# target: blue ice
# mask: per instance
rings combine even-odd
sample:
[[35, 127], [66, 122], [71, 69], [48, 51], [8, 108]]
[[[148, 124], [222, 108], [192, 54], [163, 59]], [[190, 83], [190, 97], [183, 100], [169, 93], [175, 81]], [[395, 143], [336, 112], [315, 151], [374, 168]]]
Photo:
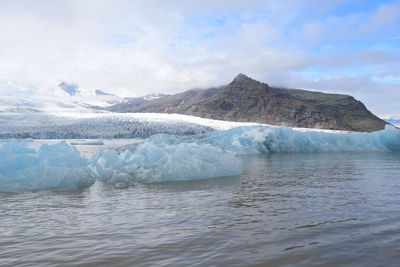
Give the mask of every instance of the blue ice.
[[337, 132], [331, 131], [301, 130], [288, 127], [260, 126], [248, 126], [233, 128], [229, 130], [213, 132], [206, 134], [206, 141], [225, 150], [241, 154], [275, 153], [286, 152], [363, 152], [386, 151], [400, 151], [400, 130], [388, 124], [384, 130], [369, 133], [365, 132]]
[[123, 149], [116, 150], [110, 149], [104, 150], [89, 160], [82, 158], [77, 149], [62, 142], [52, 145], [42, 145], [38, 148], [33, 148], [29, 146], [27, 141], [11, 141], [0, 147], [0, 192], [15, 192], [48, 189], [72, 189], [89, 186], [94, 183], [96, 179], [105, 183], [123, 187], [140, 182], [146, 183], [172, 181], [184, 181], [217, 177], [240, 175], [240, 162], [236, 154], [249, 154], [291, 152], [334, 152], [355, 151], [359, 152], [368, 151], [400, 151], [400, 130], [388, 125], [384, 130], [368, 133], [313, 131], [300, 130], [287, 127], [255, 126], [238, 127], [229, 130], [189, 136], [168, 135], [164, 134], [154, 135], [137, 146], [129, 146]]
[[74, 189], [89, 186], [93, 184], [95, 180], [87, 164], [86, 160], [81, 157], [77, 149], [68, 145], [63, 141], [53, 145], [44, 144], [37, 148], [31, 148], [26, 141], [14, 141], [5, 144], [0, 147], [0, 192], [15, 192], [30, 191], [48, 189]]
[[119, 154], [114, 150], [105, 150], [91, 160], [89, 165], [98, 179], [106, 183], [122, 186], [128, 185], [137, 182], [142, 182], [149, 183], [154, 182], [177, 181], [184, 181], [216, 177], [240, 175], [240, 162], [232, 153], [228, 153], [217, 147], [210, 144], [199, 143], [188, 141], [186, 137], [166, 135], [156, 135], [148, 139], [133, 151], [129, 149]]

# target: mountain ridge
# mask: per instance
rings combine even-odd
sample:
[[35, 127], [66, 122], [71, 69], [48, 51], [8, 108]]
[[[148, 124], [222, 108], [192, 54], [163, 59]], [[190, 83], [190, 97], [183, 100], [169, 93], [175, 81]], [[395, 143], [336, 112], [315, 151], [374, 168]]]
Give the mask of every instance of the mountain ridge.
[[295, 127], [369, 132], [383, 129], [387, 123], [370, 112], [363, 103], [349, 95], [324, 93], [299, 89], [285, 89], [271, 87], [267, 84], [253, 79], [240, 73], [228, 85], [206, 89], [196, 89], [173, 95], [166, 96], [156, 99], [139, 103], [126, 103], [122, 106], [116, 104], [106, 109], [114, 112], [139, 112], [172, 113], [197, 116], [205, 118], [232, 121], [249, 122]]

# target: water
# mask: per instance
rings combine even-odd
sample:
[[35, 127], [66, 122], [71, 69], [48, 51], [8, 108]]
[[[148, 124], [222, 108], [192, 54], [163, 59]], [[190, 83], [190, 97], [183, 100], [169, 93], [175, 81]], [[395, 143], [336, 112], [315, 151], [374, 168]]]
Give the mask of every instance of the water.
[[180, 183], [149, 184], [120, 189], [98, 182], [90, 188], [78, 191], [66, 192], [48, 191], [14, 194], [0, 194], [0, 266], [236, 266], [272, 266], [277, 265], [308, 266], [312, 265], [395, 266], [400, 262], [400, 153], [360, 153], [280, 154], [241, 157], [243, 167], [241, 176]]

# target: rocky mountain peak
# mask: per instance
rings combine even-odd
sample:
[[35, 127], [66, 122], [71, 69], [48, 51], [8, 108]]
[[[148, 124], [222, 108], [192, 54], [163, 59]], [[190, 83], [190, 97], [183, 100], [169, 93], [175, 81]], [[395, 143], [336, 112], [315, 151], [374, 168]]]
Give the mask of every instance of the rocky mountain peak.
[[262, 89], [263, 90], [269, 90], [269, 88], [268, 84], [262, 83], [247, 76], [245, 74], [239, 73], [233, 80], [233, 81], [224, 88], [227, 90], [231, 90], [235, 91], [239, 89], [240, 90], [244, 90], [249, 91]]
[[238, 73], [240, 74], [236, 75], [232, 82], [243, 82], [249, 80], [254, 80], [242, 73]]
[[239, 73], [233, 80], [229, 85], [240, 85], [240, 87], [258, 87], [263, 85], [264, 86], [268, 87], [268, 84], [262, 83], [258, 81], [253, 79], [246, 75], [242, 73]]

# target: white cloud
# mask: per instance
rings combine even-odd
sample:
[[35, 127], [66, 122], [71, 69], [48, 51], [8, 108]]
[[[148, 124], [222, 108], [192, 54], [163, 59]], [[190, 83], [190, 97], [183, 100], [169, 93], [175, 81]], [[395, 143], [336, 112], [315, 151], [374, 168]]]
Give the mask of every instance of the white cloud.
[[[248, 71], [253, 73], [256, 68], [263, 70], [292, 68], [300, 63], [294, 61], [303, 59], [292, 51], [285, 52], [285, 48], [264, 46], [272, 40], [277, 39], [277, 28], [265, 22], [235, 22], [222, 26], [222, 30], [231, 30], [229, 35], [221, 37], [217, 36], [209, 40], [197, 34], [203, 29], [199, 27], [188, 27], [186, 16], [207, 11], [220, 12], [254, 12], [253, 8], [262, 1], [254, 1], [251, 5], [244, 1], [221, 1], [216, 5], [206, 1], [193, 1], [189, 4], [178, 1], [166, 1], [160, 6], [161, 1], [148, 1], [144, 4], [139, 1], [71, 1], [23, 1], [18, 6], [15, 1], [2, 2], [3, 7], [0, 19], [0, 32], [2, 37], [0, 43], [0, 72], [3, 79], [24, 80], [31, 81], [50, 87], [60, 79], [73, 81], [84, 86], [107, 88], [119, 90], [126, 94], [142, 94], [152, 90], [162, 90], [177, 91], [196, 86], [207, 86], [226, 82], [225, 74], [229, 72], [229, 80], [238, 72]], [[177, 38], [184, 38], [176, 45]], [[181, 34], [189, 30], [193, 34]], [[121, 35], [126, 42], [121, 42]], [[215, 25], [205, 25], [210, 28]]]
[[[243, 0], [199, 0], [189, 1], [167, 0], [132, 1], [128, 0], [58, 0], [2, 0], [0, 4], [0, 78], [25, 82], [32, 82], [46, 88], [51, 88], [60, 80], [70, 81], [85, 87], [105, 89], [127, 95], [141, 95], [153, 92], [166, 92], [173, 93], [195, 87], [206, 87], [228, 83], [237, 73], [242, 72], [260, 80], [275, 84], [290, 85], [294, 87], [308, 86], [320, 90], [352, 84], [348, 92], [360, 93], [356, 88], [372, 88], [370, 81], [357, 78], [358, 83], [341, 78], [342, 83], [337, 82], [338, 68], [365, 66], [380, 67], [375, 75], [393, 75], [398, 68], [398, 52], [369, 49], [353, 51], [339, 51], [330, 42], [387, 36], [393, 37], [389, 31], [398, 20], [400, 11], [398, 2], [382, 5], [372, 12], [358, 12], [344, 16], [320, 17], [346, 1], [292, 0], [288, 1], [268, 0], [247, 1]], [[311, 82], [301, 74], [309, 67], [322, 68], [327, 77], [318, 82]], [[310, 46], [319, 42], [330, 48], [317, 56], [310, 52]], [[385, 84], [374, 81], [372, 85], [378, 88], [387, 88]], [[392, 88], [384, 92], [390, 95]], [[377, 104], [371, 99], [370, 105]]]

